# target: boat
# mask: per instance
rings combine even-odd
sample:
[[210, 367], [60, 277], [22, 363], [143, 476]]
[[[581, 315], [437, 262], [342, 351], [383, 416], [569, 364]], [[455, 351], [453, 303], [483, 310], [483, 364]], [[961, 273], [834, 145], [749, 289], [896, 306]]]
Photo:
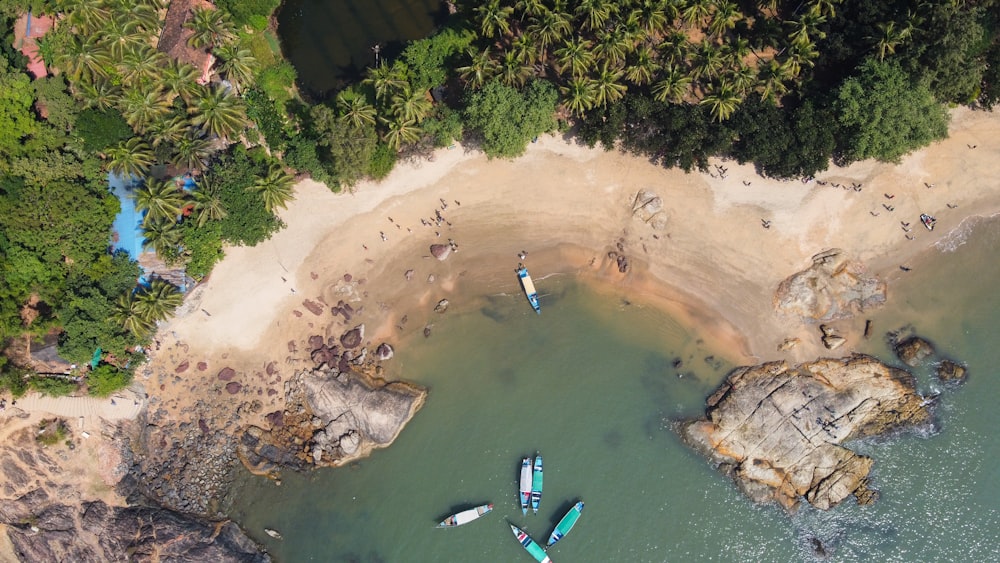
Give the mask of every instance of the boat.
[[280, 540], [284, 539], [283, 538], [282, 534], [276, 530], [269, 528], [264, 528], [265, 533], [271, 537]]
[[531, 506], [533, 513], [537, 514], [542, 496], [543, 482], [543, 463], [542, 456], [536, 455], [534, 462], [532, 478], [531, 499]]
[[436, 526], [439, 528], [443, 528], [456, 527], [473, 521], [491, 512], [495, 506], [490, 503], [456, 513], [446, 518]]
[[929, 230], [933, 230], [936, 222], [935, 218], [927, 214], [921, 214], [920, 219], [923, 225]]
[[526, 533], [513, 524], [509, 524], [511, 529], [519, 543], [523, 546], [526, 551], [536, 559], [540, 563], [552, 563], [551, 560], [545, 552], [543, 548]]
[[522, 460], [519, 495], [522, 513], [526, 515], [531, 497], [532, 487], [532, 462], [530, 457], [526, 457]]
[[518, 264], [517, 273], [526, 296], [530, 304], [536, 313], [540, 314], [540, 305], [536, 291], [531, 278], [526, 267], [522, 264]]
[[584, 507], [583, 501], [578, 501], [560, 520], [550, 535], [546, 547], [550, 547], [563, 538], [573, 528], [580, 516]]

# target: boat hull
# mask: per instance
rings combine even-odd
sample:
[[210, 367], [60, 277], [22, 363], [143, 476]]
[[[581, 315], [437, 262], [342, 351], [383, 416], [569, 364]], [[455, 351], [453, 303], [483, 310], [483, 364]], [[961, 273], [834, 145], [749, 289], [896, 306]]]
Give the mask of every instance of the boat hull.
[[493, 510], [494, 505], [492, 503], [483, 505], [453, 514], [438, 524], [437, 528], [445, 528], [456, 527], [473, 521], [489, 513]]
[[551, 563], [551, 560], [545, 552], [543, 548], [526, 533], [513, 524], [509, 524], [515, 537], [525, 550], [536, 559], [539, 563]]
[[578, 501], [560, 520], [551, 534], [547, 542], [547, 547], [550, 547], [563, 538], [576, 524], [582, 512], [584, 505], [583, 501]]
[[537, 514], [542, 496], [543, 488], [543, 463], [542, 458], [539, 454], [534, 461], [532, 480], [531, 501], [531, 506], [533, 513]]
[[520, 281], [525, 294], [531, 306], [536, 313], [540, 314], [540, 303], [532, 280], [527, 270], [523, 265], [519, 265], [517, 272]]
[[532, 487], [532, 479], [533, 475], [531, 457], [525, 457], [522, 461], [520, 480], [519, 497], [522, 513], [526, 514], [530, 503]]

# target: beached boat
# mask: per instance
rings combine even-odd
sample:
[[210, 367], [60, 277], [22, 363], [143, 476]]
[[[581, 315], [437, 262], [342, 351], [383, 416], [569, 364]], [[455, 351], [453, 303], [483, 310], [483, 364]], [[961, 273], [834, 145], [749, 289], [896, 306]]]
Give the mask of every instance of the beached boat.
[[921, 214], [920, 219], [923, 225], [929, 230], [933, 230], [936, 222], [935, 218], [927, 214]]
[[531, 506], [533, 513], [537, 514], [542, 496], [543, 482], [543, 463], [542, 456], [536, 455], [534, 463], [532, 478], [531, 499]]
[[573, 528], [580, 516], [584, 507], [583, 501], [578, 501], [560, 520], [551, 534], [547, 542], [547, 547], [550, 547], [564, 537]]
[[284, 539], [283, 538], [282, 534], [276, 530], [269, 528], [264, 528], [265, 533], [271, 537], [280, 540]]
[[521, 264], [518, 265], [517, 273], [526, 296], [529, 302], [536, 313], [540, 314], [540, 305], [536, 291], [531, 278], [526, 267]]
[[540, 563], [551, 563], [551, 560], [540, 545], [536, 542], [526, 533], [513, 524], [509, 524], [513, 533], [518, 541], [530, 555], [531, 555]]
[[526, 514], [531, 499], [532, 483], [532, 462], [530, 457], [525, 457], [522, 461], [520, 480], [519, 496], [522, 513]]
[[491, 503], [478, 506], [467, 510], [461, 511], [446, 518], [438, 524], [437, 528], [446, 528], [459, 526], [473, 521], [489, 513], [493, 510], [494, 505]]

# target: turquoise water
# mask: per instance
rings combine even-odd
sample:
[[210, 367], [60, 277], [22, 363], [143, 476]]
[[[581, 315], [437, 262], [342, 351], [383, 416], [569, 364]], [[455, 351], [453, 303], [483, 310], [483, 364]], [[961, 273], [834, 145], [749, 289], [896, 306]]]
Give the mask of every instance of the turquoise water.
[[[347, 468], [284, 476], [282, 487], [248, 475], [236, 489], [233, 516], [282, 561], [530, 561], [505, 525], [508, 519], [542, 542], [575, 499], [587, 504], [576, 529], [549, 552], [554, 561], [807, 561], [815, 559], [812, 537], [824, 542], [832, 561], [1000, 561], [1000, 470], [993, 461], [1000, 455], [996, 408], [1000, 297], [991, 288], [1000, 271], [995, 255], [1000, 241], [1000, 221], [978, 226], [968, 242], [952, 252], [933, 251], [891, 286], [889, 305], [873, 317], [879, 332], [913, 323], [948, 355], [969, 363], [969, 383], [941, 395], [937, 432], [888, 438], [855, 445], [877, 459], [872, 478], [882, 497], [874, 506], [860, 507], [847, 503], [826, 513], [806, 508], [794, 516], [749, 503], [730, 482], [681, 444], [670, 428], [670, 420], [700, 413], [704, 400], [731, 367], [723, 354], [657, 311], [623, 304], [622, 297], [597, 296], [567, 280], [540, 280], [543, 314], [536, 317], [520, 295], [493, 297], [437, 323], [432, 337], [404, 344], [397, 355], [400, 372], [430, 388], [429, 400], [393, 446]], [[539, 515], [521, 516], [515, 491], [520, 459], [537, 451], [545, 456], [546, 486]], [[494, 513], [460, 528], [439, 531], [433, 526], [449, 513], [486, 502], [496, 503]], [[868, 351], [888, 360], [892, 359], [880, 338], [871, 340]], [[924, 392], [936, 389], [928, 373], [917, 373]], [[262, 533], [264, 526], [281, 530], [285, 541], [273, 540]], [[683, 361], [680, 378], [672, 364], [677, 357]]]

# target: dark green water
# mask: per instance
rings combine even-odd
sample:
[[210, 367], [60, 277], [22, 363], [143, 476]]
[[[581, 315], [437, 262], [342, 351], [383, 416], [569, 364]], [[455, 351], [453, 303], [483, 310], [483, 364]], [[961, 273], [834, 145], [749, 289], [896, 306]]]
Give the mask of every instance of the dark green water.
[[313, 98], [323, 98], [344, 85], [344, 80], [359, 81], [367, 67], [374, 66], [376, 57], [371, 48], [376, 44], [381, 45], [381, 57], [392, 57], [400, 52], [405, 42], [425, 37], [445, 18], [446, 10], [440, 0], [285, 0], [278, 14], [278, 29], [285, 57], [291, 61], [298, 73], [298, 85]]
[[[891, 437], [854, 446], [877, 459], [872, 477], [882, 496], [874, 506], [843, 505], [825, 513], [808, 508], [793, 516], [748, 503], [729, 482], [681, 444], [669, 427], [670, 419], [699, 413], [705, 399], [731, 366], [705, 356], [724, 357], [671, 320], [652, 310], [621, 306], [619, 299], [595, 296], [566, 280], [538, 280], [543, 297], [543, 316], [534, 316], [520, 295], [484, 299], [484, 305], [439, 321], [432, 338], [403, 345], [397, 356], [401, 373], [431, 388], [428, 402], [393, 446], [349, 468], [285, 476], [282, 487], [248, 476], [237, 489], [234, 517], [283, 561], [530, 561], [505, 525], [508, 519], [542, 541], [572, 501], [583, 499], [587, 506], [575, 530], [549, 552], [555, 562], [662, 561], [808, 561], [814, 559], [810, 538], [819, 537], [831, 552], [831, 561], [1000, 561], [1000, 482], [997, 398], [1000, 394], [1000, 298], [993, 288], [999, 275], [1000, 221], [980, 224], [955, 252], [931, 251], [908, 275], [892, 283], [889, 303], [874, 319], [880, 332], [912, 323], [945, 354], [967, 362], [972, 376], [963, 387], [942, 390], [937, 433]], [[516, 485], [520, 458], [538, 450], [545, 456], [546, 486], [540, 514], [524, 517], [517, 506]], [[456, 530], [435, 530], [435, 523], [455, 510], [489, 501], [497, 504], [493, 514]], [[892, 361], [882, 341], [875, 338], [867, 351]], [[939, 388], [923, 370], [917, 374], [925, 393]], [[262, 533], [264, 526], [282, 530], [284, 541], [275, 541]], [[671, 364], [676, 356], [685, 360], [680, 379]]]

